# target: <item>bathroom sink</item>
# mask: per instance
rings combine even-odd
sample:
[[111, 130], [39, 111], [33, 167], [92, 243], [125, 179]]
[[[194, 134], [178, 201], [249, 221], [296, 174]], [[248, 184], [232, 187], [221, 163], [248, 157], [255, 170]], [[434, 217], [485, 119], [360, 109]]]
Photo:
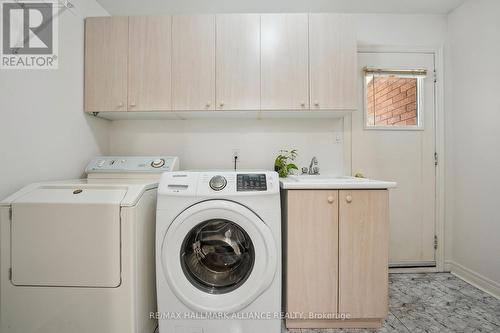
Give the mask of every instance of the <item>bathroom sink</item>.
[[281, 188], [286, 189], [384, 189], [396, 187], [396, 182], [391, 182], [345, 176], [317, 175], [291, 175], [286, 178], [281, 178], [280, 181]]

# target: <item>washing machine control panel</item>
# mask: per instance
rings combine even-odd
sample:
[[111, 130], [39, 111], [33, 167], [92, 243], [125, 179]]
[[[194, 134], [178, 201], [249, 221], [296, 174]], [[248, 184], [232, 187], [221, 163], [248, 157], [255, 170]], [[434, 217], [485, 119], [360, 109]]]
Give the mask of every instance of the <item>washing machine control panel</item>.
[[267, 171], [224, 171], [182, 171], [167, 173], [163, 173], [159, 187], [159, 193], [163, 195], [186, 196], [191, 196], [211, 198], [215, 198], [233, 196], [258, 196], [279, 193], [279, 178], [277, 172]]
[[266, 191], [267, 187], [266, 174], [237, 174], [237, 192], [244, 191]]
[[94, 159], [89, 163], [86, 169], [86, 174], [107, 173], [160, 173], [168, 171], [174, 171], [178, 170], [178, 158], [171, 156], [102, 156]]

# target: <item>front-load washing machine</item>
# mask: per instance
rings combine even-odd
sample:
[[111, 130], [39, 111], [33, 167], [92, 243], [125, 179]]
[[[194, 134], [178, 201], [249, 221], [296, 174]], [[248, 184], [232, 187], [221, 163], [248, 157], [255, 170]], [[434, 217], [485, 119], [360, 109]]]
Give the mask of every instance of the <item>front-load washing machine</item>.
[[156, 247], [156, 259], [158, 314], [160, 333], [279, 333], [281, 328], [281, 230], [279, 184], [278, 174], [269, 171], [233, 172], [212, 172], [179, 172], [167, 173], [162, 176], [158, 189]]
[[88, 179], [33, 184], [24, 188], [0, 203], [0, 333], [152, 333], [156, 326], [156, 319], [150, 314], [156, 312], [154, 243], [157, 183], [161, 173], [178, 169], [177, 157], [114, 157], [97, 157], [87, 166]]

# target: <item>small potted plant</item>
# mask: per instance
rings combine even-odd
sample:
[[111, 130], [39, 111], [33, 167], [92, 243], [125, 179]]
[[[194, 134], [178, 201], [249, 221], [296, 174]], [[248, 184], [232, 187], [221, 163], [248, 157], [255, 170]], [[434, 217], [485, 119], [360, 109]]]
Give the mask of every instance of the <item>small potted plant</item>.
[[297, 166], [293, 162], [297, 156], [297, 151], [298, 150], [294, 149], [289, 151], [287, 150], [281, 150], [276, 158], [274, 168], [281, 178], [285, 178], [293, 172], [293, 170], [298, 170]]

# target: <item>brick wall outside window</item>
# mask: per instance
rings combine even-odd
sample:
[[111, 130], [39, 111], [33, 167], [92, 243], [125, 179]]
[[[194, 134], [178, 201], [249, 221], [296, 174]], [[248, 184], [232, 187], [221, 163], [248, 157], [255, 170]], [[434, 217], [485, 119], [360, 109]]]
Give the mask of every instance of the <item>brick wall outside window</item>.
[[367, 105], [368, 125], [385, 126], [398, 126], [417, 125], [417, 78], [403, 78], [391, 76], [375, 76], [367, 85]]

